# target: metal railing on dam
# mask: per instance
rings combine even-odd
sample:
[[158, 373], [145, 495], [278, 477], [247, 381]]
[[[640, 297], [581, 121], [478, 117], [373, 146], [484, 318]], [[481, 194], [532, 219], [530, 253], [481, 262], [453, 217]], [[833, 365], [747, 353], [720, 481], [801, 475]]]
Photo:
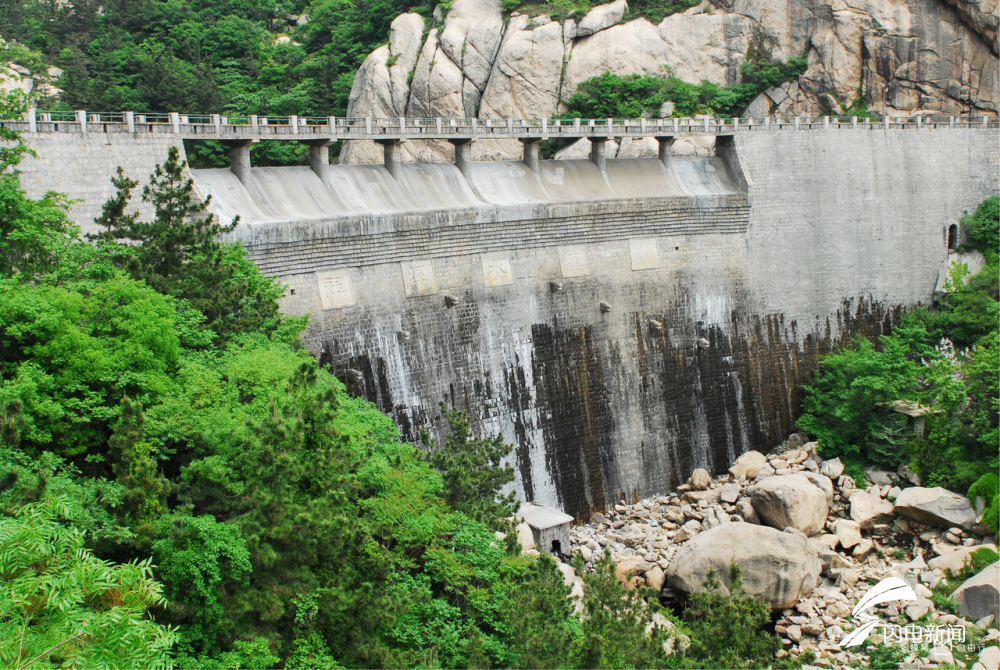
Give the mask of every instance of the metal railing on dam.
[[30, 110], [22, 120], [0, 120], [0, 127], [20, 132], [81, 134], [96, 133], [120, 133], [170, 135], [188, 140], [253, 141], [279, 140], [290, 141], [328, 141], [354, 140], [399, 141], [413, 139], [464, 141], [480, 139], [572, 139], [587, 138], [731, 135], [740, 132], [783, 130], [797, 131], [848, 128], [869, 130], [919, 128], [1000, 128], [999, 117], [944, 117], [940, 116], [888, 117], [878, 120], [861, 117], [815, 117], [619, 119], [509, 119], [443, 118], [423, 119], [363, 117], [358, 118], [286, 116], [226, 116], [218, 114], [144, 113], [127, 112], [97, 113], [85, 111], [41, 112]]

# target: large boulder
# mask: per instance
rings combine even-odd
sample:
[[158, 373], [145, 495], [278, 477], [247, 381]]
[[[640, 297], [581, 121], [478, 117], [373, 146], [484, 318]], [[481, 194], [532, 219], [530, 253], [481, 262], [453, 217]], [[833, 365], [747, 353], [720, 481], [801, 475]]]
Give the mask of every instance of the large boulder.
[[583, 37], [611, 27], [621, 22], [628, 8], [627, 0], [618, 0], [614, 2], [598, 6], [591, 9], [576, 27], [576, 37]]
[[702, 468], [698, 468], [693, 471], [689, 481], [692, 488], [699, 491], [708, 489], [711, 484], [711, 476], [709, 472]]
[[800, 530], [807, 535], [816, 535], [823, 530], [829, 510], [826, 492], [800, 473], [770, 477], [749, 488], [748, 492], [755, 510], [765, 523], [780, 530], [790, 526]]
[[902, 491], [895, 500], [894, 510], [897, 514], [930, 526], [939, 527], [970, 526], [975, 522], [976, 514], [967, 498], [940, 487], [929, 488], [919, 487], [910, 487]]
[[793, 531], [783, 532], [771, 528], [743, 523], [727, 523], [701, 533], [675, 555], [667, 570], [669, 586], [686, 593], [703, 590], [710, 571], [720, 580], [722, 592], [729, 593], [728, 577], [731, 564], [741, 568], [743, 591], [761, 599], [776, 609], [792, 607], [813, 591], [820, 581], [821, 565], [816, 552], [802, 534]]
[[749, 479], [756, 477], [760, 469], [767, 464], [767, 457], [763, 454], [757, 451], [748, 451], [737, 458], [733, 465], [729, 469], [730, 475], [735, 479], [742, 477]]
[[974, 621], [990, 615], [994, 615], [994, 620], [1000, 619], [1000, 562], [995, 562], [976, 575], [968, 579], [953, 593], [952, 597], [959, 605], [959, 611], [962, 616]]
[[864, 491], [858, 491], [849, 497], [851, 519], [859, 524], [861, 528], [867, 528], [876, 524], [891, 521], [893, 514], [893, 507], [892, 503], [881, 498], [870, 494]]

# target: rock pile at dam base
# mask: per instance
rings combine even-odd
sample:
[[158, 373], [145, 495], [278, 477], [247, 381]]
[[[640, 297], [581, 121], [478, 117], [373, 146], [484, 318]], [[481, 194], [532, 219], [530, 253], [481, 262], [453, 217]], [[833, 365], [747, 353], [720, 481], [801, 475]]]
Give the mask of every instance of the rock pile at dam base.
[[[885, 579], [898, 578], [911, 588], [915, 599], [885, 602], [872, 612], [883, 620], [869, 638], [875, 644], [886, 644], [886, 636], [915, 625], [921, 630], [951, 631], [951, 644], [926, 644], [914, 648], [901, 667], [952, 667], [964, 657], [975, 670], [996, 670], [1000, 661], [1000, 648], [983, 645], [1000, 638], [1000, 562], [995, 562], [969, 577], [972, 555], [983, 548], [996, 553], [998, 543], [968, 499], [945, 489], [922, 487], [919, 477], [903, 466], [895, 473], [869, 469], [861, 483], [846, 474], [840, 459], [824, 460], [816, 454], [816, 445], [797, 433], [772, 453], [745, 452], [725, 475], [714, 477], [701, 468], [673, 492], [629, 504], [619, 503], [569, 530], [570, 549], [556, 560], [573, 597], [583, 596], [583, 580], [566, 560], [579, 555], [585, 570], [593, 570], [604, 552], [610, 552], [618, 578], [629, 588], [653, 587], [664, 604], [677, 604], [714, 575], [725, 592], [730, 565], [740, 566], [743, 591], [766, 602], [773, 610], [775, 629], [784, 645], [778, 657], [814, 652], [816, 667], [844, 667], [865, 660], [871, 648], [841, 646], [846, 636], [866, 621], [851, 614], [868, 590]], [[517, 530], [524, 553], [537, 553], [529, 527], [522, 520]], [[949, 601], [934, 590], [948, 581], [963, 580]]]

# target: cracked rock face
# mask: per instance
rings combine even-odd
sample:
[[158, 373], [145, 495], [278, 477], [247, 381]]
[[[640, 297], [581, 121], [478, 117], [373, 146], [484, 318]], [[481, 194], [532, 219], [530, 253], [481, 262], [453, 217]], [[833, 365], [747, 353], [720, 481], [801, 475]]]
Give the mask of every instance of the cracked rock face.
[[[388, 44], [374, 51], [357, 72], [347, 114], [353, 117], [409, 117], [544, 118], [560, 113], [583, 81], [608, 71], [621, 75], [670, 73], [690, 82], [738, 83], [749, 43], [761, 37], [778, 59], [805, 55], [809, 66], [800, 78], [765, 91], [747, 108], [746, 117], [840, 114], [860, 95], [868, 100], [870, 110], [897, 116], [917, 114], [996, 114], [1000, 97], [1000, 63], [998, 43], [998, 0], [710, 0], [654, 25], [643, 17], [625, 23], [626, 0], [595, 7], [585, 16], [559, 23], [546, 16], [516, 15], [504, 25], [499, 0], [456, 0], [446, 18], [430, 31], [421, 46], [425, 20], [416, 14], [403, 14], [393, 22]], [[450, 161], [455, 152], [446, 142], [404, 142], [403, 160]], [[517, 160], [522, 155], [519, 142], [482, 140], [473, 146], [473, 158]], [[382, 150], [372, 143], [353, 143], [342, 151], [341, 162], [381, 162]]]

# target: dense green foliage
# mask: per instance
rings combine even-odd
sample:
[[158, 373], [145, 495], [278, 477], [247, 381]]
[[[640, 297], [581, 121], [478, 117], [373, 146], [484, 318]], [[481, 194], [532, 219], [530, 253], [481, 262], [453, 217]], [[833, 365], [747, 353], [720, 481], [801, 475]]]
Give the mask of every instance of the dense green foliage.
[[510, 447], [504, 444], [500, 435], [476, 440], [472, 434], [471, 423], [467, 414], [457, 410], [449, 410], [445, 403], [441, 403], [441, 410], [449, 424], [450, 432], [443, 445], [438, 446], [427, 435], [422, 439], [429, 447], [429, 463], [443, 475], [443, 497], [450, 506], [478, 521], [500, 530], [511, 530], [508, 520], [517, 512], [518, 504], [514, 492], [501, 496], [501, 488], [514, 481], [513, 467], [503, 465], [502, 460], [510, 453]]
[[[172, 152], [154, 174], [142, 196], [155, 207], [154, 219], [145, 222], [129, 208], [134, 179], [120, 173], [113, 178], [120, 189], [101, 214], [107, 232], [88, 244], [68, 221], [59, 196], [30, 200], [12, 173], [0, 179], [3, 266], [0, 273], [0, 591], [0, 660], [16, 667], [18, 658], [40, 665], [237, 668], [296, 667], [683, 667], [694, 662], [679, 651], [667, 655], [664, 646], [676, 636], [651, 592], [625, 589], [608, 558], [586, 576], [583, 602], [569, 599], [563, 576], [551, 560], [522, 554], [513, 534], [497, 537], [515, 503], [500, 491], [513, 477], [502, 461], [511, 449], [496, 438], [472, 436], [467, 416], [442, 408], [453, 432], [428, 456], [401, 439], [396, 425], [369, 403], [347, 396], [343, 385], [301, 348], [297, 337], [305, 321], [280, 317], [276, 307], [281, 287], [261, 275], [239, 246], [221, 245]], [[59, 599], [41, 596], [49, 584], [57, 584]], [[231, 281], [238, 290], [209, 290]]]
[[[942, 485], [962, 492], [984, 475], [998, 471], [1000, 387], [998, 319], [1000, 315], [1000, 270], [998, 266], [998, 197], [985, 200], [973, 215], [961, 219], [971, 240], [966, 250], [979, 250], [986, 258], [985, 268], [970, 277], [967, 265], [957, 263], [935, 310], [919, 308], [907, 314], [891, 336], [882, 336], [876, 344], [860, 338], [824, 357], [819, 371], [805, 388], [804, 413], [797, 425], [818, 439], [824, 456], [840, 456], [855, 464], [874, 464], [894, 468], [908, 462], [931, 486]], [[922, 417], [915, 420], [893, 408], [901, 400]], [[997, 498], [995, 494], [982, 496], [992, 508]], [[981, 493], [990, 487], [987, 478], [977, 485]], [[922, 432], [914, 431], [923, 422]]]
[[725, 117], [739, 116], [754, 98], [769, 87], [797, 78], [806, 70], [807, 62], [804, 56], [790, 58], [786, 64], [774, 58], [763, 36], [758, 34], [752, 42], [741, 70], [741, 82], [728, 86], [703, 81], [699, 84], [693, 84], [671, 75], [668, 67], [665, 77], [637, 74], [622, 76], [608, 72], [583, 82], [576, 93], [567, 101], [567, 118], [638, 118], [645, 112], [658, 113], [665, 102], [674, 103], [674, 117], [691, 117], [702, 113]]
[[177, 638], [174, 632], [145, 616], [148, 609], [164, 603], [161, 585], [152, 579], [150, 560], [117, 565], [98, 559], [84, 546], [85, 532], [61, 523], [73, 514], [67, 503], [56, 495], [45, 495], [40, 501], [20, 505], [12, 515], [0, 516], [0, 645], [0, 664], [7, 668], [74, 667], [108, 668], [117, 667], [167, 668], [173, 665], [169, 653]]

